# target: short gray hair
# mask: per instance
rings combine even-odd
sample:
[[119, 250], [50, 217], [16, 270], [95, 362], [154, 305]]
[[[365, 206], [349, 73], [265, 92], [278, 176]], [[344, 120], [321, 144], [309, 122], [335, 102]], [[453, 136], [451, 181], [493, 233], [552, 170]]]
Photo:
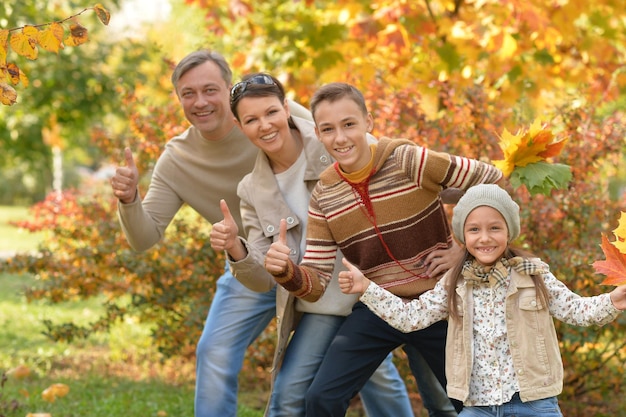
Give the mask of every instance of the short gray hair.
[[171, 77], [171, 81], [175, 89], [177, 89], [177, 83], [184, 74], [190, 70], [208, 61], [215, 63], [220, 69], [223, 78], [227, 86], [230, 86], [232, 81], [232, 71], [229, 65], [220, 53], [206, 49], [202, 49], [189, 54], [178, 63], [173, 72]]

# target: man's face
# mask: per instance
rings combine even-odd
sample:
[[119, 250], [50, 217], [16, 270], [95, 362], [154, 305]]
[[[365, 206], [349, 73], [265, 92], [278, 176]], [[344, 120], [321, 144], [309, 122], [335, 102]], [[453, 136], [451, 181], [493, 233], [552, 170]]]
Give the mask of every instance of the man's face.
[[177, 82], [176, 91], [183, 108], [185, 116], [195, 127], [199, 129], [204, 138], [211, 140], [220, 140], [234, 127], [233, 117], [229, 105], [229, 87], [224, 80], [218, 66], [210, 60], [186, 72]]

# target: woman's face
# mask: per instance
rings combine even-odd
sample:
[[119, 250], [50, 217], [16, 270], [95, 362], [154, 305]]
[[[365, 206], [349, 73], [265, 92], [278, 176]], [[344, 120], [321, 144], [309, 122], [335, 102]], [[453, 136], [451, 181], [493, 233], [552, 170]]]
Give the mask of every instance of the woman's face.
[[288, 142], [292, 140], [291, 134], [288, 121], [290, 115], [287, 102], [281, 102], [277, 96], [269, 96], [265, 97], [245, 97], [241, 99], [237, 105], [237, 111], [239, 115], [239, 120], [235, 120], [243, 132], [253, 144], [269, 155], [278, 154]]

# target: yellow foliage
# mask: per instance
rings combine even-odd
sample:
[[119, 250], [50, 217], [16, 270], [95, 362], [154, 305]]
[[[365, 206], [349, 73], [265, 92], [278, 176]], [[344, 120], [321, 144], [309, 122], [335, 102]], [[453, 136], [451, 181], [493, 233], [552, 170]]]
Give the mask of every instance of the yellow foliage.
[[5, 29], [0, 29], [0, 68], [6, 63], [8, 40], [9, 31]]
[[517, 50], [517, 41], [509, 33], [504, 33], [503, 36], [501, 48], [498, 53], [498, 56], [503, 60], [507, 60], [513, 57]]
[[15, 103], [17, 98], [17, 94], [14, 88], [4, 82], [0, 82], [0, 102], [5, 105], [11, 105]]
[[554, 135], [542, 125], [539, 119], [536, 119], [527, 131], [521, 129], [514, 135], [509, 132], [505, 128], [499, 143], [504, 155], [504, 159], [493, 161], [494, 165], [503, 171], [504, 175], [508, 177], [513, 171], [516, 166], [523, 167], [529, 164], [545, 160], [558, 154], [565, 143], [565, 140], [554, 141]]
[[613, 232], [616, 238], [616, 239], [613, 243], [616, 248], [622, 253], [626, 254], [626, 212], [621, 212], [619, 221], [618, 226]]
[[110, 20], [110, 13], [99, 3], [94, 6], [94, 10], [96, 14], [99, 19], [104, 25], [108, 25], [108, 24]]
[[38, 55], [38, 50], [36, 49], [37, 41], [37, 37], [39, 30], [33, 26], [25, 26], [22, 31], [12, 35], [10, 39], [10, 47], [18, 54], [32, 60], [36, 59]]
[[61, 24], [54, 22], [47, 28], [39, 32], [37, 39], [40, 45], [46, 50], [50, 52], [58, 53], [59, 49], [63, 49], [63, 40], [64, 30]]
[[[35, 61], [38, 56], [38, 45], [47, 51], [56, 53], [66, 45], [75, 47], [88, 41], [88, 30], [77, 22], [77, 16], [88, 10], [93, 9], [102, 23], [108, 25], [110, 18], [109, 13], [100, 3], [91, 8], [86, 8], [74, 15], [60, 21], [35, 25], [31, 25], [10, 29], [0, 29], [0, 102], [5, 105], [14, 105], [17, 99], [17, 92], [8, 83], [16, 84], [21, 81], [24, 88], [28, 86], [28, 77], [13, 63], [7, 63], [7, 58], [9, 47], [19, 55]], [[70, 19], [75, 22], [69, 26], [70, 34], [63, 42], [65, 31], [62, 24]], [[38, 28], [45, 27], [43, 30]]]
[[84, 43], [88, 41], [88, 30], [84, 27], [78, 23], [70, 25], [70, 36], [65, 39], [65, 44], [68, 46], [77, 46]]
[[25, 416], [28, 417], [51, 417], [53, 416], [49, 413], [29, 413]]

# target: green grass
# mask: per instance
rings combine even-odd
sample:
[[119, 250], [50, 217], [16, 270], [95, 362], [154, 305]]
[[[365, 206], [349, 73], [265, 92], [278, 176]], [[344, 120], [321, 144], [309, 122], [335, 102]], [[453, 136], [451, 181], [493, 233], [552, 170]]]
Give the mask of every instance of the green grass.
[[[151, 345], [149, 327], [129, 319], [113, 328], [108, 334], [92, 336], [85, 341], [76, 341], [71, 344], [53, 342], [43, 335], [45, 328], [42, 322], [47, 319], [57, 324], [70, 321], [85, 324], [97, 319], [102, 312], [101, 302], [97, 299], [51, 305], [42, 300], [27, 303], [22, 290], [36, 282], [33, 276], [0, 274], [0, 372], [8, 372], [8, 378], [0, 388], [0, 417], [23, 417], [30, 413], [48, 413], [54, 417], [166, 416], [193, 417], [195, 365], [191, 359], [177, 359], [162, 361]], [[8, 221], [28, 218], [27, 208], [0, 206], [0, 253], [7, 251], [35, 251], [42, 236], [9, 225]], [[266, 393], [249, 391], [242, 393], [238, 417], [262, 417]], [[70, 390], [68, 394], [52, 403], [44, 401], [41, 395], [44, 390], [54, 383], [66, 384]], [[19, 379], [13, 371], [19, 366], [25, 366], [31, 371], [29, 376]]]
[[0, 206], [0, 251], [13, 251], [18, 252], [35, 250], [43, 235], [41, 232], [33, 233], [10, 224], [11, 221], [20, 220], [27, 220], [29, 217], [29, 211], [27, 207], [15, 206]]

